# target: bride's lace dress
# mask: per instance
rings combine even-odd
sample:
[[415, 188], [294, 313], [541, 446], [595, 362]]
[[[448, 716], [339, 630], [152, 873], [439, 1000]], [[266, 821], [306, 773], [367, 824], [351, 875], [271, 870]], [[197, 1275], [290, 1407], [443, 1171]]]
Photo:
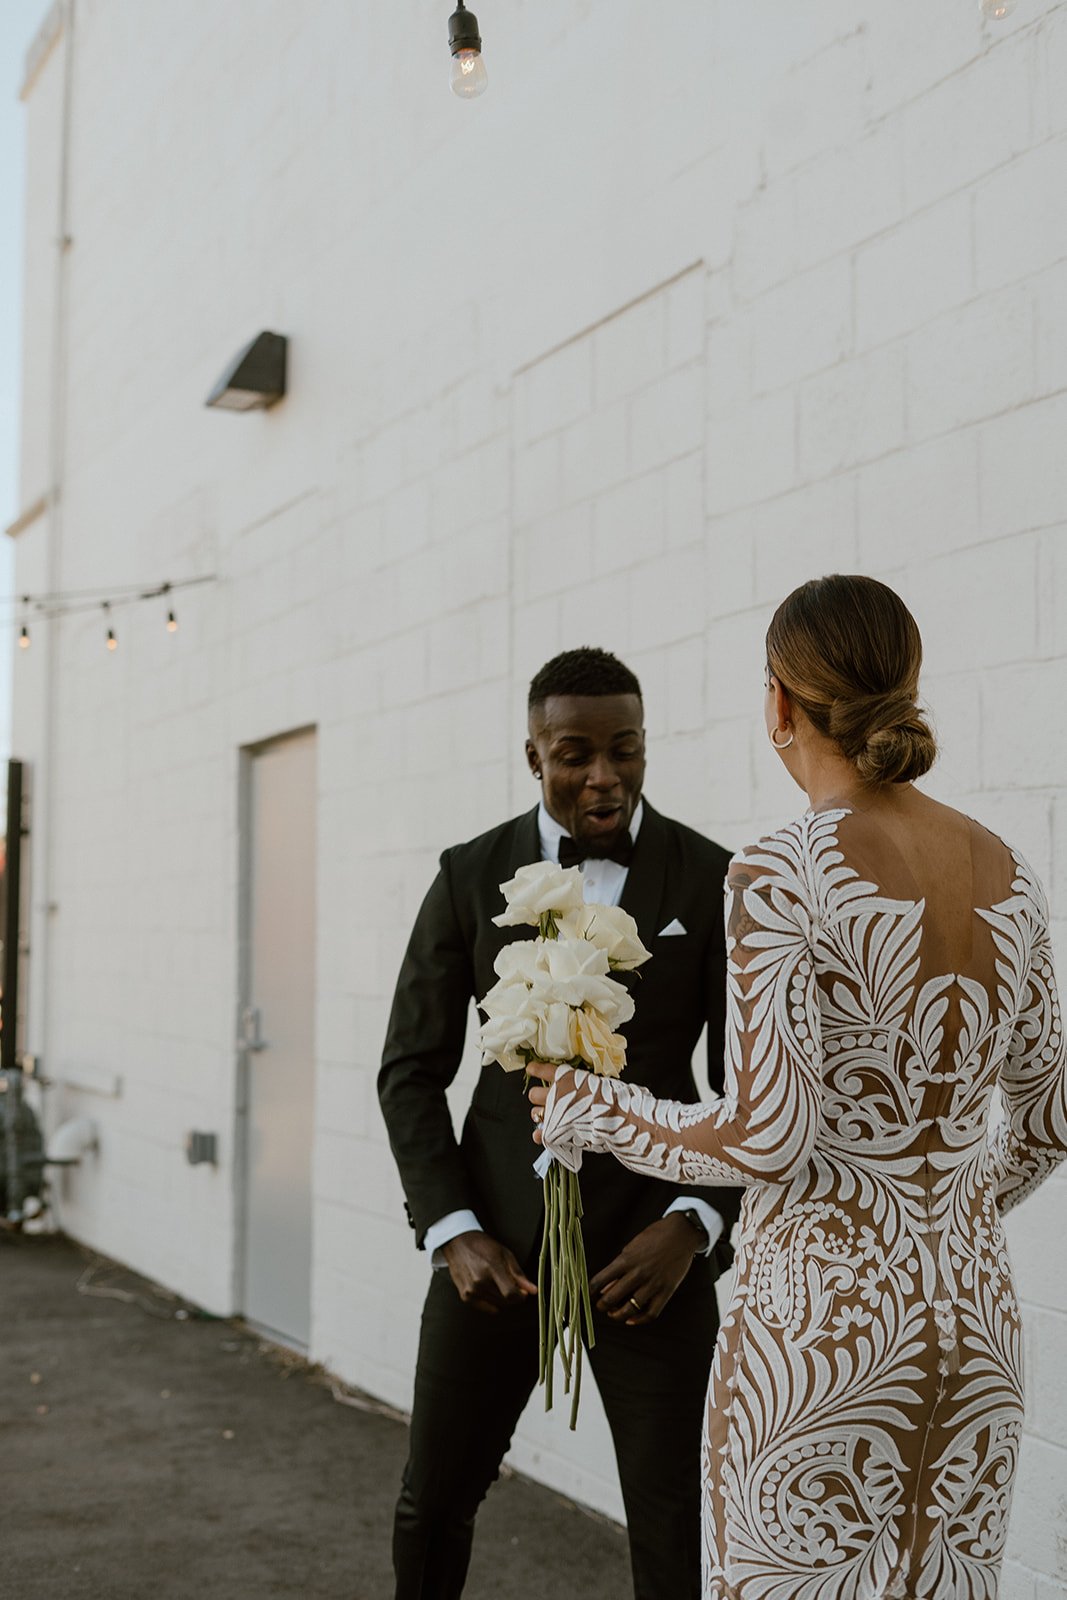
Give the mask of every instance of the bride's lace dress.
[[[683, 1182], [745, 1184], [736, 1290], [721, 1331], [708, 1397], [704, 1496], [705, 1600], [990, 1600], [996, 1593], [1023, 1416], [1020, 1319], [1000, 1218], [1042, 1180], [1067, 1150], [1067, 1072], [1043, 891], [1025, 862], [983, 829], [956, 817], [956, 830], [911, 849], [856, 811], [811, 813], [735, 858], [726, 887], [729, 951], [726, 1095], [698, 1106], [656, 1100], [639, 1087], [569, 1071], [556, 1079], [543, 1122], [545, 1143], [570, 1166], [586, 1151], [610, 1152], [632, 1169]], [[1005, 1109], [989, 1135], [991, 1106], [998, 1083]]]

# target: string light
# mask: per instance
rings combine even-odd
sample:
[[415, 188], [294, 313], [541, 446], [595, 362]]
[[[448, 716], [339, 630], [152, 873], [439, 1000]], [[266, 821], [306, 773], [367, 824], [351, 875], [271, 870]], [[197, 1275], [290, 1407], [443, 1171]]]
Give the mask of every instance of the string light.
[[[114, 608], [159, 600], [175, 591], [218, 581], [213, 573], [188, 579], [119, 587], [46, 592], [16, 596], [0, 597], [0, 607], [6, 604], [19, 606], [22, 613], [18, 641], [19, 649], [28, 650], [31, 644], [28, 621], [52, 621], [103, 609], [107, 623], [105, 642], [109, 651], [117, 650], [118, 642], [111, 614]], [[165, 626], [168, 633], [177, 633], [179, 625], [175, 609], [168, 605]]]
[[980, 10], [982, 15], [989, 19], [997, 21], [1004, 20], [1013, 13], [1016, 8], [1017, 0], [980, 0]]
[[482, 42], [479, 32], [477, 18], [467, 10], [463, 0], [457, 0], [457, 8], [449, 20], [449, 43], [451, 56], [450, 85], [453, 93], [461, 98], [468, 99], [480, 96], [488, 86], [488, 78], [481, 53]]

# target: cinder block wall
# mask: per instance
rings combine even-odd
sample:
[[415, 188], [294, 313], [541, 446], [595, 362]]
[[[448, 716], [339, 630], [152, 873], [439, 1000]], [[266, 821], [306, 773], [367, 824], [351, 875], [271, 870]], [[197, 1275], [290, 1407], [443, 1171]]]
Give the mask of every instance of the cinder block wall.
[[[524, 685], [556, 649], [589, 641], [617, 648], [643, 677], [651, 740], [649, 792], [659, 806], [737, 846], [803, 805], [765, 748], [760, 721], [762, 635], [774, 603], [798, 581], [827, 569], [865, 570], [899, 586], [925, 627], [926, 684], [945, 748], [930, 788], [1002, 832], [1035, 860], [1067, 920], [1067, 93], [1067, 5], [1024, 0], [1008, 25], [984, 25], [971, 2], [678, 3], [653, 43], [635, 0], [558, 0], [482, 12], [490, 94], [468, 106], [446, 93], [445, 6], [237, 3], [82, 0], [73, 48], [71, 215], [58, 393], [62, 396], [62, 587], [217, 572], [219, 581], [184, 600], [177, 640], [145, 609], [122, 615], [120, 652], [105, 654], [98, 616], [64, 622], [57, 637], [52, 904], [34, 907], [52, 976], [36, 968], [31, 1029], [47, 1030], [50, 1066], [80, 1084], [123, 1079], [117, 1099], [64, 1087], [54, 1114], [90, 1109], [103, 1129], [100, 1162], [64, 1181], [63, 1219], [72, 1232], [220, 1311], [232, 1307], [238, 750], [308, 722], [320, 729], [314, 1357], [382, 1396], [408, 1401], [426, 1262], [412, 1251], [373, 1090], [376, 1062], [396, 965], [440, 848], [534, 802], [522, 755]], [[1067, 1314], [1059, 1178], [1012, 1217], [1011, 1239], [1026, 1306], [1031, 1402], [1004, 1594], [1011, 1600], [1067, 1594]], [[70, 38], [60, 38], [27, 87], [30, 159], [23, 504], [49, 489], [54, 402], [54, 248], [62, 75]], [[534, 1402], [515, 1444], [515, 1462], [607, 1511], [620, 1509], [604, 1420], [592, 1402], [576, 1439]], [[201, 399], [229, 355], [261, 326], [292, 336], [291, 394], [268, 416], [205, 413]], [[41, 651], [16, 661], [16, 748], [45, 780]], [[186, 1168], [180, 1139], [195, 1124], [224, 1130], [220, 1171]], [[19, 589], [43, 585], [49, 519], [18, 537]], [[471, 1085], [469, 1059], [454, 1091], [457, 1116]]]

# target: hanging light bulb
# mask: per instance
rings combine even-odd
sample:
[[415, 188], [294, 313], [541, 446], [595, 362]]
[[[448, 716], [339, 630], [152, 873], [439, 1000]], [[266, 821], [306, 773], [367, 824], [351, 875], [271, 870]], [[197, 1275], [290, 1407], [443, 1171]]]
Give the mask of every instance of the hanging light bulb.
[[980, 0], [980, 10], [983, 17], [997, 21], [1003, 20], [1012, 14], [1016, 8], [1017, 0]]
[[449, 20], [449, 41], [452, 58], [450, 85], [453, 93], [464, 99], [479, 97], [488, 86], [488, 78], [481, 54], [482, 41], [478, 29], [477, 17], [467, 10], [463, 0], [457, 0], [457, 8]]
[[19, 643], [20, 649], [25, 650], [29, 649], [31, 643], [27, 625], [24, 623], [21, 628]]
[[113, 630], [110, 624], [110, 602], [106, 601], [102, 603], [102, 608], [109, 625], [106, 632], [106, 648], [113, 653], [117, 648], [117, 640]]
[[167, 614], [166, 626], [168, 633], [175, 633], [178, 629], [178, 623], [174, 611], [170, 610]]

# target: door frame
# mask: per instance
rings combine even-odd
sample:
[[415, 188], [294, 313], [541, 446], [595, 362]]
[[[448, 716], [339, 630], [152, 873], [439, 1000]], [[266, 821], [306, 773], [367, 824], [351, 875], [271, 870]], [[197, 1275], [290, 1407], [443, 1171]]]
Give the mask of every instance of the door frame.
[[[252, 811], [253, 777], [255, 758], [272, 748], [307, 734], [318, 736], [318, 725], [312, 721], [238, 748], [237, 822], [238, 836], [236, 1001], [233, 1018], [234, 1063], [233, 1166], [233, 1252], [231, 1286], [234, 1314], [243, 1318], [247, 1313], [246, 1301], [247, 1283], [246, 1260], [249, 1225], [249, 1167], [250, 1053], [242, 1034], [242, 1016], [251, 1003]], [[317, 825], [317, 787], [315, 801]], [[318, 874], [316, 854], [316, 884]]]

